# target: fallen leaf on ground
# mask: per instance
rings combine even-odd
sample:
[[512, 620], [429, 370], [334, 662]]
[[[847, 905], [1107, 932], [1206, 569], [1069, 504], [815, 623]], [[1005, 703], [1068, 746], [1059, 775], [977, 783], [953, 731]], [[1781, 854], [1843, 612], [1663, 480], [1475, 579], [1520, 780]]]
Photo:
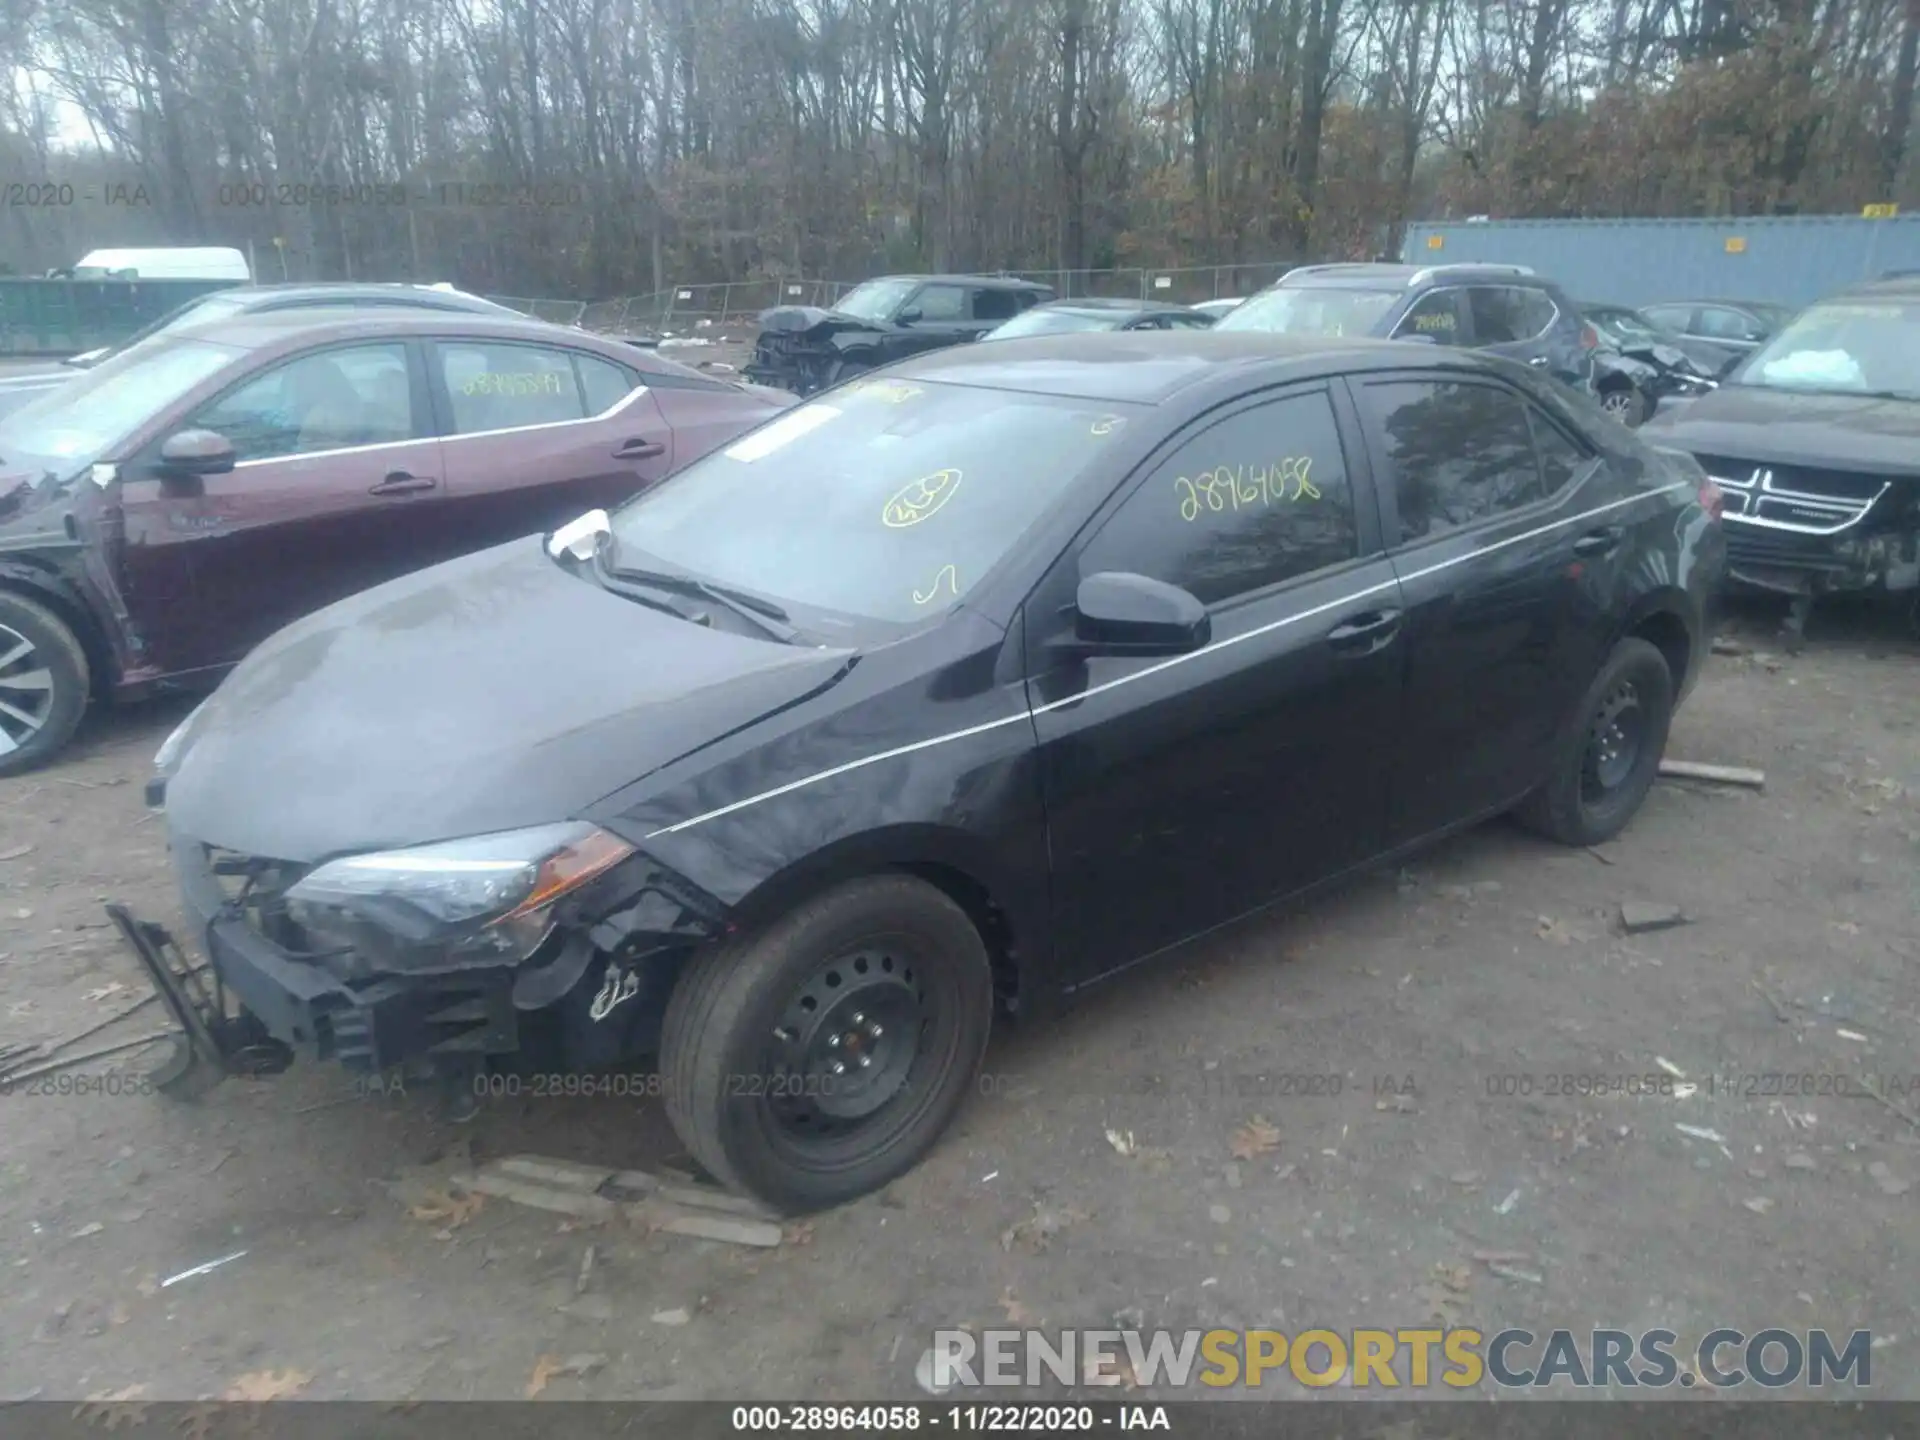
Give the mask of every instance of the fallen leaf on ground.
[[1107, 1128], [1105, 1137], [1112, 1148], [1122, 1156], [1132, 1156], [1137, 1153], [1138, 1147], [1132, 1132], [1122, 1132]]
[[1123, 1387], [1130, 1390], [1139, 1388], [1139, 1379], [1128, 1359], [1121, 1356], [1087, 1355], [1084, 1360], [1082, 1378], [1084, 1385], [1100, 1387]]
[[0, 862], [10, 861], [21, 858], [32, 852], [35, 847], [31, 844], [21, 844], [0, 852]]
[[408, 1213], [412, 1218], [430, 1222], [443, 1222], [444, 1228], [450, 1230], [465, 1225], [483, 1208], [485, 1196], [475, 1193], [456, 1195], [450, 1192], [439, 1192], [410, 1207]]
[[1768, 1197], [1751, 1197], [1742, 1201], [1743, 1206], [1756, 1214], [1765, 1215], [1773, 1209], [1774, 1202]]
[[288, 1399], [302, 1391], [314, 1379], [311, 1373], [290, 1369], [282, 1371], [263, 1371], [249, 1372], [237, 1377], [223, 1391], [221, 1398], [228, 1401], [263, 1403]]
[[135, 1384], [118, 1389], [93, 1393], [85, 1397], [88, 1403], [102, 1404], [123, 1403], [140, 1399], [146, 1394], [147, 1388], [146, 1384]]
[[1036, 1205], [1032, 1215], [1008, 1228], [1001, 1236], [1002, 1249], [1011, 1250], [1018, 1243], [1036, 1251], [1044, 1249], [1054, 1235], [1069, 1225], [1089, 1218], [1087, 1212], [1069, 1207], [1055, 1207]]
[[1236, 1159], [1251, 1160], [1271, 1152], [1279, 1146], [1281, 1138], [1279, 1130], [1262, 1117], [1254, 1116], [1234, 1132], [1231, 1144], [1231, 1152]]
[[531, 1400], [541, 1394], [553, 1378], [562, 1373], [563, 1365], [559, 1356], [544, 1353], [536, 1359], [528, 1382], [523, 1393], [525, 1398]]
[[1008, 1324], [1019, 1326], [1031, 1324], [1036, 1317], [1016, 1298], [1010, 1286], [1005, 1288], [999, 1302], [1005, 1313]]
[[1432, 1271], [1433, 1277], [1448, 1289], [1457, 1293], [1464, 1293], [1471, 1289], [1473, 1277], [1471, 1269], [1466, 1265], [1441, 1263], [1434, 1266]]
[[1537, 936], [1555, 944], [1566, 945], [1586, 938], [1584, 933], [1552, 917], [1540, 916], [1538, 920]]
[[91, 1002], [97, 1002], [112, 998], [126, 992], [128, 987], [119, 981], [114, 981], [102, 987], [86, 992], [83, 998]]
[[782, 1238], [784, 1243], [802, 1248], [811, 1244], [814, 1237], [814, 1226], [809, 1222], [797, 1222], [784, 1228]]

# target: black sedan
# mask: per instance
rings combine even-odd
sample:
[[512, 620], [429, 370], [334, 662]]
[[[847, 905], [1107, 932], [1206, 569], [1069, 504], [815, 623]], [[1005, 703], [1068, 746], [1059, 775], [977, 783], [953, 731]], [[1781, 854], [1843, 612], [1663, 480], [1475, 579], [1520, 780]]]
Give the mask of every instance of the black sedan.
[[1001, 340], [1087, 331], [1194, 330], [1211, 328], [1217, 318], [1186, 306], [1150, 300], [1086, 297], [1040, 304], [988, 332], [982, 339]]
[[996, 1014], [1027, 1015], [1224, 924], [1511, 808], [1558, 841], [1585, 846], [1620, 832], [1651, 786], [1672, 715], [1709, 649], [1708, 600], [1724, 564], [1715, 493], [1691, 458], [1650, 448], [1583, 400], [1506, 361], [1386, 342], [1166, 333], [1078, 335], [940, 350], [840, 387], [754, 431], [620, 508], [388, 583], [294, 624], [256, 650], [162, 748], [149, 795], [164, 806], [187, 914], [237, 1012], [205, 1009], [156, 928], [117, 914], [206, 1061], [262, 1069], [302, 1053], [364, 1069], [427, 1068], [470, 1097], [489, 1066], [592, 1067], [657, 1054], [659, 1094], [692, 1155], [714, 1176], [794, 1211], [845, 1201], [902, 1174], [930, 1149], [965, 1099]]

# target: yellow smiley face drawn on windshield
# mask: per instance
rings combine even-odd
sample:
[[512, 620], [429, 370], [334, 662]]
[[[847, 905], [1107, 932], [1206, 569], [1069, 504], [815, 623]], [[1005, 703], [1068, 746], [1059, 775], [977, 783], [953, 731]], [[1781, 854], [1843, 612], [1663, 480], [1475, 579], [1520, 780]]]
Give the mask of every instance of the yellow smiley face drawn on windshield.
[[959, 469], [946, 468], [909, 483], [894, 494], [884, 505], [881, 519], [889, 528], [904, 528], [918, 523], [934, 514], [946, 504], [961, 482], [962, 473]]

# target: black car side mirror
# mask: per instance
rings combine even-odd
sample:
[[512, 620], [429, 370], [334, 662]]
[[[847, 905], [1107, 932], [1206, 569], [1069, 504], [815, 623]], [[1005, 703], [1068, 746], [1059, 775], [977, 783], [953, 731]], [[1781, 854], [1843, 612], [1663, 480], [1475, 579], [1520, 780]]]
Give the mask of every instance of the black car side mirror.
[[227, 473], [235, 469], [236, 453], [230, 440], [218, 432], [202, 429], [190, 429], [174, 433], [164, 442], [160, 450], [158, 466], [163, 475], [182, 478]]
[[923, 311], [918, 307], [910, 307], [897, 314], [896, 322], [903, 325], [910, 325], [919, 321], [923, 318]]
[[1135, 573], [1101, 572], [1083, 578], [1076, 593], [1073, 647], [1085, 653], [1152, 656], [1187, 653], [1204, 647], [1211, 639], [1211, 619], [1203, 602], [1182, 588]]

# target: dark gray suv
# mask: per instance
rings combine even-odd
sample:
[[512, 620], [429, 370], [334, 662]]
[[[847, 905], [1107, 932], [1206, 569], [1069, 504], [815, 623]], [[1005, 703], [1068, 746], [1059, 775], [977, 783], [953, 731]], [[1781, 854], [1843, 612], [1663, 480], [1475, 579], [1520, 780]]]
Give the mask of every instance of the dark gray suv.
[[1221, 318], [1216, 330], [1417, 340], [1452, 347], [1483, 349], [1544, 370], [1577, 389], [1591, 390], [1599, 337], [1562, 290], [1524, 266], [1486, 264], [1414, 265], [1374, 262], [1318, 265], [1295, 269]]

